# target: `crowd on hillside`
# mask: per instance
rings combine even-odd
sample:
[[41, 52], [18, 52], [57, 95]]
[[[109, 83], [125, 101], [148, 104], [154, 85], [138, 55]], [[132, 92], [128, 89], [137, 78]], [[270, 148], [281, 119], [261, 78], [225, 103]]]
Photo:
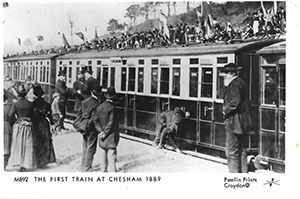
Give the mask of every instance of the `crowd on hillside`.
[[[33, 55], [55, 53], [60, 53], [79, 52], [91, 50], [99, 50], [97, 51], [106, 50], [117, 49], [121, 50], [130, 49], [146, 48], [150, 49], [156, 46], [162, 46], [166, 47], [171, 46], [186, 46], [194, 44], [227, 43], [239, 42], [256, 39], [270, 39], [279, 38], [286, 34], [286, 12], [281, 6], [279, 10], [275, 15], [270, 9], [267, 11], [260, 9], [252, 13], [248, 13], [245, 19], [238, 29], [234, 29], [229, 22], [225, 27], [221, 26], [218, 22], [214, 20], [214, 24], [208, 29], [208, 27], [204, 21], [198, 21], [194, 24], [181, 23], [174, 26], [170, 25], [168, 26], [169, 34], [164, 33], [162, 28], [161, 30], [156, 28], [140, 32], [136, 32], [130, 33], [126, 32], [119, 36], [115, 36], [106, 38], [97, 38], [90, 41], [87, 41], [80, 45], [75, 45], [67, 48], [63, 47], [37, 51], [33, 51], [28, 54]], [[26, 55], [25, 51], [22, 55]]]

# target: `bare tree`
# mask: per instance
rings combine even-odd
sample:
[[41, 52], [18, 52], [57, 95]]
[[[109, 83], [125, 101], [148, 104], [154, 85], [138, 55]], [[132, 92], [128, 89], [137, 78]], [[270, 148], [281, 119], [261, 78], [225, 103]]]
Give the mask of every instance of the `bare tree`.
[[170, 14], [171, 9], [170, 8], [171, 2], [166, 2], [166, 3], [168, 10], [168, 16], [169, 18]]
[[70, 27], [71, 41], [71, 46], [73, 46], [73, 31], [75, 20], [75, 15], [71, 10], [68, 14], [68, 20]]
[[186, 6], [187, 12], [187, 14], [190, 10], [190, 2], [188, 1], [186, 2], [187, 8]]

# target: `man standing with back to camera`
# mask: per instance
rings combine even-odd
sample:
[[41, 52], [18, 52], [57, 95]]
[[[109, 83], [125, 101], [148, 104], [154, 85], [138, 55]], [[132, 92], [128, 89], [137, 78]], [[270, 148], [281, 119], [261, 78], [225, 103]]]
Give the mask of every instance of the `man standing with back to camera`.
[[247, 85], [242, 79], [238, 77], [238, 71], [243, 68], [233, 63], [229, 63], [220, 70], [225, 74], [224, 77], [225, 92], [224, 93], [223, 115], [225, 119], [226, 141], [226, 152], [228, 167], [230, 173], [248, 173], [247, 159], [247, 155], [246, 148], [247, 138], [252, 132], [252, 124], [251, 122], [249, 105], [250, 105]]

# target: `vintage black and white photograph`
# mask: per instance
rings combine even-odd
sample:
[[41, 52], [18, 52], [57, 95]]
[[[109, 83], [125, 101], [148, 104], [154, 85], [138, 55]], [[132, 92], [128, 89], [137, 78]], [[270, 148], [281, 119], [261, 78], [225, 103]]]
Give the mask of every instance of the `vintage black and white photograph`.
[[[10, 178], [13, 183], [27, 181], [38, 183], [47, 182], [89, 182], [102, 181], [131, 183], [140, 181], [158, 183], [165, 175], [183, 173], [189, 174], [220, 175], [223, 189], [246, 189], [258, 185], [257, 175], [275, 176], [288, 174], [287, 149], [286, 126], [286, 68], [288, 1], [178, 1], [152, 2], [148, 1], [134, 2], [124, 1], [100, 2], [2, 2], [3, 62], [3, 160], [2, 173]], [[280, 180], [273, 177], [263, 182], [267, 186], [280, 186]], [[300, 144], [292, 147], [300, 149]], [[75, 176], [64, 177], [71, 173]]]

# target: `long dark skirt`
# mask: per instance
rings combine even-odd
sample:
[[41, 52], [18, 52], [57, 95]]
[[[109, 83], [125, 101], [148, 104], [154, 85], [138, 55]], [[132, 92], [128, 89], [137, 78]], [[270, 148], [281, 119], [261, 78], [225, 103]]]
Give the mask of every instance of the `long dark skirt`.
[[54, 149], [52, 141], [52, 136], [50, 128], [50, 125], [47, 119], [46, 118], [42, 118], [36, 125], [35, 123], [36, 144], [36, 150], [38, 167], [43, 167], [50, 163], [52, 163], [56, 161]]
[[8, 166], [6, 166], [10, 168], [17, 167], [22, 167], [28, 170], [34, 170], [36, 167], [36, 163], [34, 145], [34, 136], [33, 125], [30, 119], [19, 119], [13, 126], [12, 140], [11, 149], [11, 153], [10, 157], [8, 161]]

